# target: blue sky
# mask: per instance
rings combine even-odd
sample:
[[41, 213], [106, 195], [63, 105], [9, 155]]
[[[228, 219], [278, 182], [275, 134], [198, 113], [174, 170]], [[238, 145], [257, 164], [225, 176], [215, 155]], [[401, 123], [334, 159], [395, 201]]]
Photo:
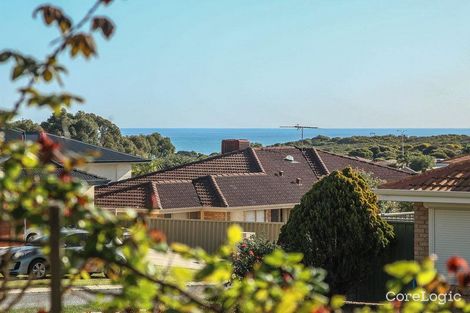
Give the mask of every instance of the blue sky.
[[[276, 127], [282, 124], [301, 123], [323, 127], [469, 127], [470, 101], [470, 1], [380, 1], [328, 0], [324, 1], [246, 0], [115, 0], [113, 5], [99, 12], [110, 16], [117, 24], [116, 33], [110, 42], [98, 39], [99, 57], [91, 61], [64, 61], [71, 73], [66, 77], [66, 89], [87, 98], [86, 104], [74, 108], [96, 113], [111, 119], [121, 127]], [[48, 42], [56, 36], [56, 31], [31, 18], [31, 11], [43, 1], [24, 0], [20, 1], [0, 1], [0, 48], [19, 49], [39, 57], [50, 49]], [[0, 107], [13, 102], [16, 86], [8, 82], [9, 68], [3, 64], [0, 68]], [[86, 11], [92, 1], [53, 1], [61, 6], [76, 20]], [[38, 121], [48, 116], [49, 112], [35, 109], [23, 111], [23, 116]]]

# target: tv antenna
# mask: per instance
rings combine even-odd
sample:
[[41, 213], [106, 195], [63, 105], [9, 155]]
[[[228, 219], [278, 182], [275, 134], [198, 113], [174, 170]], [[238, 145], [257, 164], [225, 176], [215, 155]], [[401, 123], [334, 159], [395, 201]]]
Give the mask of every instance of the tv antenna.
[[304, 129], [318, 129], [318, 127], [312, 126], [306, 126], [298, 124], [295, 125], [281, 126], [279, 127], [282, 128], [293, 128], [301, 131], [301, 140], [304, 140]]

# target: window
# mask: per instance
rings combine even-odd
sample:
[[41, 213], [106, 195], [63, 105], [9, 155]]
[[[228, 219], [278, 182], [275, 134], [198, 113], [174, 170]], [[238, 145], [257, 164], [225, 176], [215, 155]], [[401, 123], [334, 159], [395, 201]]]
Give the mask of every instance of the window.
[[265, 211], [263, 210], [261, 211], [256, 211], [256, 222], [265, 222]]
[[201, 219], [201, 212], [189, 212], [188, 216], [190, 220], [191, 219]]
[[274, 209], [276, 210], [271, 210], [271, 222], [283, 222], [282, 209]]
[[165, 214], [162, 216], [166, 219], [169, 219], [173, 216], [170, 214]]
[[65, 247], [81, 247], [85, 246], [87, 238], [87, 235], [84, 233], [78, 233], [76, 234], [72, 234], [65, 237], [64, 241]]

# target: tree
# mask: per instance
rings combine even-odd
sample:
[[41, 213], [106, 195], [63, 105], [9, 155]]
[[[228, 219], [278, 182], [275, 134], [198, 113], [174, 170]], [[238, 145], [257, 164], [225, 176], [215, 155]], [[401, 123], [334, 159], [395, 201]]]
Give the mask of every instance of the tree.
[[410, 158], [409, 167], [414, 170], [420, 172], [430, 169], [435, 165], [435, 160], [432, 156], [424, 155], [417, 155], [419, 156], [414, 156]]
[[99, 146], [116, 150], [122, 152], [137, 155], [145, 158], [152, 159], [165, 157], [174, 154], [175, 148], [168, 137], [164, 137], [157, 133], [153, 133], [149, 135], [145, 135], [123, 136], [119, 127], [107, 119], [95, 114], [80, 111], [75, 114], [68, 113], [64, 108], [57, 114], [53, 114], [45, 121], [40, 124], [45, 131], [56, 135], [63, 136]]
[[310, 191], [302, 197], [300, 204], [295, 206], [287, 223], [282, 227], [278, 243], [282, 247], [287, 251], [304, 253], [304, 265], [325, 268], [328, 273], [327, 281], [333, 292], [345, 293], [359, 280], [364, 278], [370, 265], [371, 260], [378, 255], [387, 246], [394, 236], [392, 227], [381, 219], [376, 197], [360, 174], [349, 168], [339, 171], [335, 171], [314, 185]]
[[9, 127], [22, 130], [28, 132], [38, 131], [41, 129], [40, 125], [36, 123], [29, 119], [22, 119], [17, 121], [16, 121], [9, 124]]
[[362, 149], [358, 148], [352, 150], [347, 154], [350, 156], [359, 157], [361, 158], [372, 159], [373, 155], [372, 151], [371, 151], [367, 149]]

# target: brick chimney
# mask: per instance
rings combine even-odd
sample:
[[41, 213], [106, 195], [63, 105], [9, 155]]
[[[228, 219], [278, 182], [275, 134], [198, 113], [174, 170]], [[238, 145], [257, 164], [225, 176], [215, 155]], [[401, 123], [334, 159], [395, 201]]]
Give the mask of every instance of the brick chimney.
[[250, 146], [250, 142], [248, 140], [244, 139], [224, 139], [223, 141], [222, 139], [221, 150], [222, 154], [227, 153], [234, 151], [241, 150], [248, 148]]

